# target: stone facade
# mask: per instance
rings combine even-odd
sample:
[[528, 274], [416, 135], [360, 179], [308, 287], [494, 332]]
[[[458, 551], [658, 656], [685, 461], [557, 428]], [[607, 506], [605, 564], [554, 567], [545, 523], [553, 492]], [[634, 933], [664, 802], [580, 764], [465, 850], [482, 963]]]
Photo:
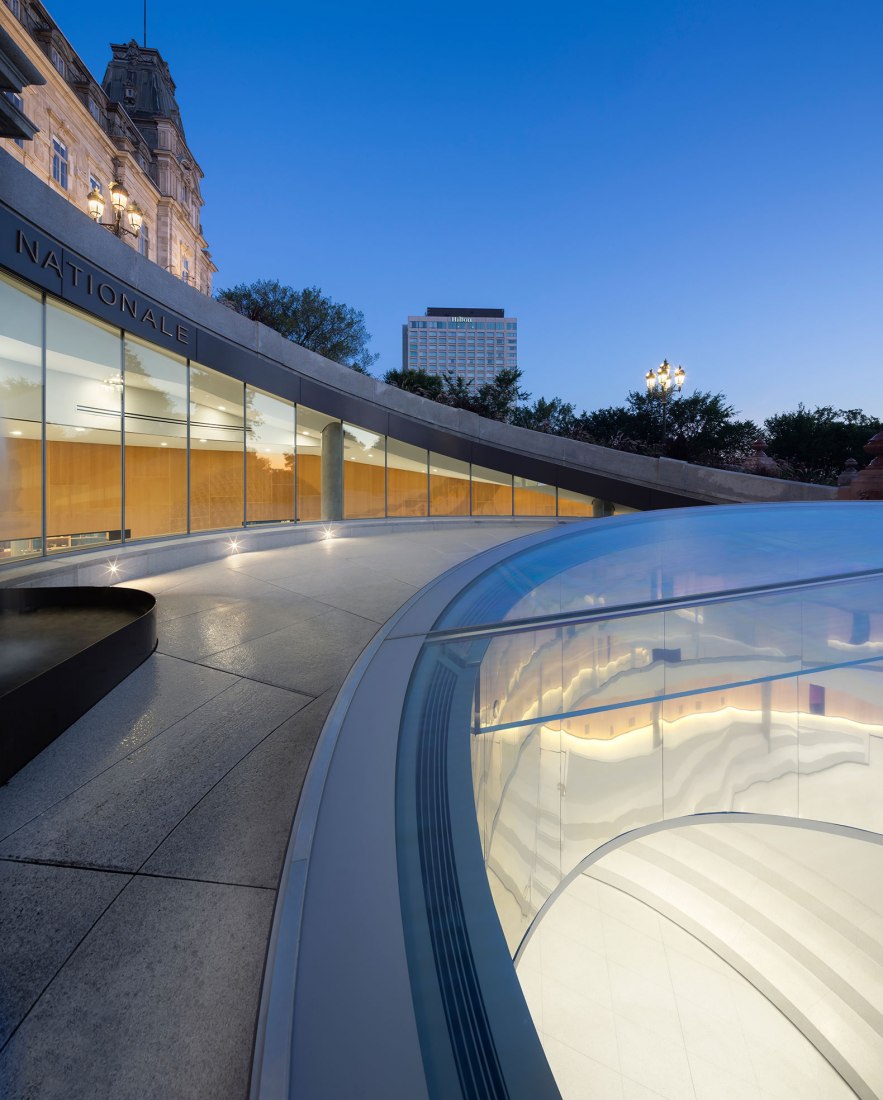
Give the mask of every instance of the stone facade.
[[106, 199], [104, 221], [112, 219], [109, 184], [117, 179], [144, 213], [143, 228], [138, 238], [126, 234], [122, 239], [140, 253], [205, 294], [211, 294], [214, 265], [201, 231], [202, 172], [188, 148], [168, 66], [156, 49], [141, 47], [134, 41], [114, 46], [102, 87], [90, 73], [44, 7], [35, 0], [8, 0], [0, 5], [1, 26], [45, 78], [45, 85], [24, 88], [17, 105], [39, 130], [31, 141], [1, 138], [0, 146], [88, 217], [87, 194], [97, 185]]

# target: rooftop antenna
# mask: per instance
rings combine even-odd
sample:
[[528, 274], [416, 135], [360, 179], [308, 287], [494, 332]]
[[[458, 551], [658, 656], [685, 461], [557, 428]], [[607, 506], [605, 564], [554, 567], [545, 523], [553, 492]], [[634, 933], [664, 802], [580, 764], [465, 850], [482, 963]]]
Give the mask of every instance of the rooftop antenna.
[[147, 0], [144, 0], [143, 5], [143, 45], [146, 49], [147, 33]]

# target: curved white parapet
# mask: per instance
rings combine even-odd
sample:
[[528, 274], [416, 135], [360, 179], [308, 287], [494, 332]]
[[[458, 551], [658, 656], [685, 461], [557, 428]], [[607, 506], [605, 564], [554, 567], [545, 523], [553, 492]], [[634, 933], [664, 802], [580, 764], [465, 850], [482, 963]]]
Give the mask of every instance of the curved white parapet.
[[[341, 1095], [359, 1079], [377, 1082], [366, 1094], [533, 1098], [558, 1095], [510, 962], [549, 902], [592, 859], [639, 835], [695, 820], [778, 820], [883, 834], [883, 800], [877, 774], [883, 711], [883, 504], [748, 506], [643, 514], [531, 537], [456, 568], [402, 610], [355, 674], [329, 728], [295, 832], [277, 924], [276, 959], [285, 958], [285, 937], [296, 936], [297, 960], [268, 968], [268, 986], [287, 1008], [285, 1089], [261, 1088], [254, 1096]], [[329, 1069], [322, 1038], [335, 1020], [334, 1045], [351, 1055]], [[280, 1062], [272, 1043], [258, 1046], [258, 1067]], [[407, 1067], [407, 1087], [390, 1085], [391, 1063]], [[272, 1035], [277, 1017], [267, 1010], [261, 1034]]]

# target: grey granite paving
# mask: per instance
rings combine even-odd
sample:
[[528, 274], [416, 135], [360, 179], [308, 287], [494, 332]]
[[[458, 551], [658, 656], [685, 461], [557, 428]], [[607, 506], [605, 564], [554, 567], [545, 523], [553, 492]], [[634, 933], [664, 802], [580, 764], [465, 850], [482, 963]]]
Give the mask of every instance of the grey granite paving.
[[108, 874], [70, 868], [5, 861], [0, 860], [0, 911], [3, 915], [0, 996], [0, 1044], [4, 1044], [103, 912], [130, 880], [126, 875]]
[[272, 916], [274, 891], [140, 876], [130, 881], [78, 948], [15, 1033], [0, 1058], [0, 1094], [7, 1100], [144, 1100], [242, 1097], [246, 1095], [250, 1048], [266, 940]]
[[246, 1097], [263, 962], [281, 865], [303, 778], [329, 708], [355, 659], [382, 623], [426, 582], [482, 549], [547, 526], [502, 522], [398, 530], [244, 554], [126, 582], [158, 596], [159, 651], [0, 790], [0, 1095], [6, 1100], [178, 1097], [199, 1100]]

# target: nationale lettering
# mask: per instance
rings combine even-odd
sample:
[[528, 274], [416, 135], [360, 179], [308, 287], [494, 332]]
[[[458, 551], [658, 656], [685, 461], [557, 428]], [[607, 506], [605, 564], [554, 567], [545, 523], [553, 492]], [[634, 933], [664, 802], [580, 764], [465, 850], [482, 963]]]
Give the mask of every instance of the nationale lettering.
[[26, 251], [36, 265], [39, 261], [39, 243], [35, 240], [32, 246], [23, 232], [20, 228], [17, 232], [17, 251], [20, 253]]
[[52, 269], [58, 274], [59, 278], [63, 280], [63, 271], [56, 255], [54, 251], [50, 250], [41, 266], [44, 270], [48, 267]]

